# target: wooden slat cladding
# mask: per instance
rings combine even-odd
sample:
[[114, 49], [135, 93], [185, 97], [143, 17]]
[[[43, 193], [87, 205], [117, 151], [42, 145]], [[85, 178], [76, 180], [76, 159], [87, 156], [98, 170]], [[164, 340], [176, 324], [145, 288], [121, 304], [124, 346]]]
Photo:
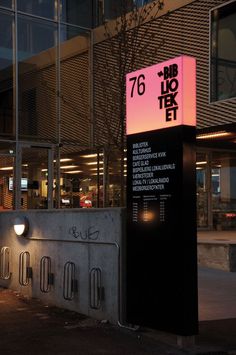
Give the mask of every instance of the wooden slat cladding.
[[[118, 45], [115, 38], [111, 40], [112, 44], [105, 41], [95, 47], [94, 54], [94, 108], [95, 116], [94, 114], [95, 124], [95, 144], [99, 146], [108, 143], [115, 144], [115, 141], [119, 141], [121, 133], [120, 126], [120, 93], [119, 67], [119, 63], [117, 62], [118, 50]], [[110, 52], [114, 50], [117, 54], [113, 56]]]
[[[220, 101], [213, 104], [209, 102], [209, 47], [210, 43], [209, 32], [209, 11], [213, 8], [219, 5], [228, 2], [223, 0], [196, 0], [189, 4], [143, 25], [137, 35], [137, 45], [136, 59], [133, 69], [138, 69], [181, 55], [187, 55], [196, 57], [197, 63], [197, 129], [235, 122], [236, 110], [236, 98], [225, 101]], [[112, 95], [117, 98], [119, 97], [119, 87], [116, 80], [118, 73], [118, 69], [116, 59], [110, 49], [108, 40], [96, 44], [94, 49], [95, 67], [94, 83], [95, 97], [96, 129], [101, 132], [98, 140], [104, 143], [109, 133], [119, 137], [119, 102], [111, 104], [111, 99]], [[110, 118], [109, 128], [105, 122]], [[104, 118], [105, 109], [107, 118]]]
[[89, 108], [89, 72], [88, 51], [62, 61], [61, 64], [61, 107], [61, 139], [64, 143], [73, 141], [88, 146], [89, 144], [90, 131]]
[[[86, 50], [84, 53], [62, 60], [60, 66], [60, 95], [57, 95], [57, 77], [58, 73], [55, 63], [39, 69], [30, 68], [22, 73], [19, 78], [19, 98], [20, 108], [19, 112], [20, 124], [20, 137], [26, 139], [42, 139], [55, 143], [58, 139], [58, 132], [60, 132], [60, 139], [65, 144], [74, 142], [87, 147], [90, 142], [89, 98], [89, 72], [88, 53]], [[60, 130], [58, 125], [59, 123], [58, 117], [57, 100], [60, 104]]]
[[42, 139], [55, 141], [56, 123], [56, 73], [55, 64], [52, 64], [40, 70], [29, 66], [19, 75], [19, 118], [20, 138], [27, 139]]

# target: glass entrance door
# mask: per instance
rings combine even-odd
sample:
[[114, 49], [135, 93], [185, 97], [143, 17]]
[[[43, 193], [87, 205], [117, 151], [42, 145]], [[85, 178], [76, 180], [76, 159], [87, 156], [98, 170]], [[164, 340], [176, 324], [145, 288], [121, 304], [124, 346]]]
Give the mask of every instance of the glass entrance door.
[[206, 150], [203, 152], [197, 152], [196, 170], [197, 198], [197, 226], [199, 229], [222, 230], [236, 230], [236, 159], [236, 152], [232, 150]]
[[211, 200], [211, 191], [210, 162], [210, 157], [208, 153], [204, 152], [197, 152], [196, 169], [196, 181], [197, 187], [196, 185], [197, 195], [197, 227], [201, 229], [201, 228], [206, 229], [211, 227], [212, 221], [210, 210]]

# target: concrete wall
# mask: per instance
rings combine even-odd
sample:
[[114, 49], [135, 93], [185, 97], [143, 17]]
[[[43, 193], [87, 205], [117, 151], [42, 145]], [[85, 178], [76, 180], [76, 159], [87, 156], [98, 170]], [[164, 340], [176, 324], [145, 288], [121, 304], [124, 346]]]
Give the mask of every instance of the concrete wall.
[[[0, 247], [2, 251], [1, 262], [1, 274], [0, 285], [18, 291], [24, 295], [41, 299], [43, 302], [76, 311], [97, 319], [108, 319], [112, 324], [120, 320], [120, 294], [121, 270], [123, 254], [122, 249], [124, 210], [119, 208], [111, 209], [97, 209], [49, 210], [32, 210], [18, 212], [14, 211], [0, 213]], [[75, 276], [78, 286], [78, 292], [72, 292], [72, 300], [65, 300], [63, 296], [64, 266], [68, 261], [75, 264]], [[49, 285], [50, 291], [45, 293], [40, 290], [40, 261], [43, 256], [51, 257], [51, 271], [54, 280], [53, 285]], [[30, 255], [30, 266], [32, 270], [32, 276], [29, 280], [29, 284], [24, 286], [19, 283], [20, 253], [28, 251]], [[94, 268], [101, 270], [102, 300], [98, 295], [96, 286], [92, 294], [95, 298], [95, 307], [100, 303], [99, 309], [92, 309], [90, 302], [90, 271]], [[13, 228], [14, 218], [19, 215], [26, 216], [29, 222], [29, 230], [26, 237], [17, 237]], [[7, 280], [3, 279], [7, 269], [7, 257], [4, 253], [3, 247], [10, 247], [10, 269], [11, 277]], [[24, 263], [22, 271], [24, 282], [26, 278], [26, 266]], [[69, 267], [69, 278], [71, 276]], [[71, 284], [69, 280], [69, 289]]]
[[198, 242], [198, 265], [214, 268], [219, 269], [226, 271], [235, 272], [236, 270], [236, 245], [225, 242], [226, 243]]

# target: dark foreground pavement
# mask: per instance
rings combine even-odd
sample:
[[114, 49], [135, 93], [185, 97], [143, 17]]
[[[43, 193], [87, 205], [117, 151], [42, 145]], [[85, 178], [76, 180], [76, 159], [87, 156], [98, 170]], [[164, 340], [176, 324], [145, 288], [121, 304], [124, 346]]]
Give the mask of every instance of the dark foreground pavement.
[[[236, 294], [233, 286], [236, 275], [214, 271], [209, 269], [202, 269], [199, 274], [200, 306], [200, 331], [193, 344], [186, 342], [181, 348], [177, 343], [180, 339], [173, 335], [148, 329], [141, 329], [133, 331], [104, 322], [94, 320], [80, 314], [47, 305], [36, 299], [28, 299], [16, 292], [6, 289], [0, 288], [0, 355], [16, 354], [21, 355], [59, 355], [63, 354], [74, 355], [90, 355], [94, 354], [115, 355], [139, 355], [143, 354], [164, 355], [182, 355], [186, 354], [197, 355], [236, 355]], [[221, 307], [221, 319], [212, 319], [217, 310], [218, 314]], [[226, 304], [228, 313], [223, 313]], [[209, 290], [210, 279], [213, 284]]]
[[125, 355], [131, 354], [158, 354], [162, 355], [169, 354], [183, 354], [183, 352], [173, 346], [165, 344], [145, 335], [146, 333], [129, 331], [122, 329], [110, 324], [94, 320], [74, 312], [44, 305], [39, 300], [33, 299], [27, 299], [14, 292], [7, 289], [0, 289], [0, 355], [10, 354], [25, 355], [74, 354], [82, 355], [103, 354]]

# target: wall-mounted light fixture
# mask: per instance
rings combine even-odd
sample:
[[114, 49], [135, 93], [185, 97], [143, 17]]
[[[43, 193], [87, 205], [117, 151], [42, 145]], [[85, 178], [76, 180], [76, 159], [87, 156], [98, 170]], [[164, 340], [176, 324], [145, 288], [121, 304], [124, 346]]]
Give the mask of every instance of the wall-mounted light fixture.
[[17, 236], [25, 236], [27, 233], [29, 228], [29, 224], [28, 219], [24, 216], [17, 216], [14, 220], [13, 227], [14, 225], [14, 230]]

